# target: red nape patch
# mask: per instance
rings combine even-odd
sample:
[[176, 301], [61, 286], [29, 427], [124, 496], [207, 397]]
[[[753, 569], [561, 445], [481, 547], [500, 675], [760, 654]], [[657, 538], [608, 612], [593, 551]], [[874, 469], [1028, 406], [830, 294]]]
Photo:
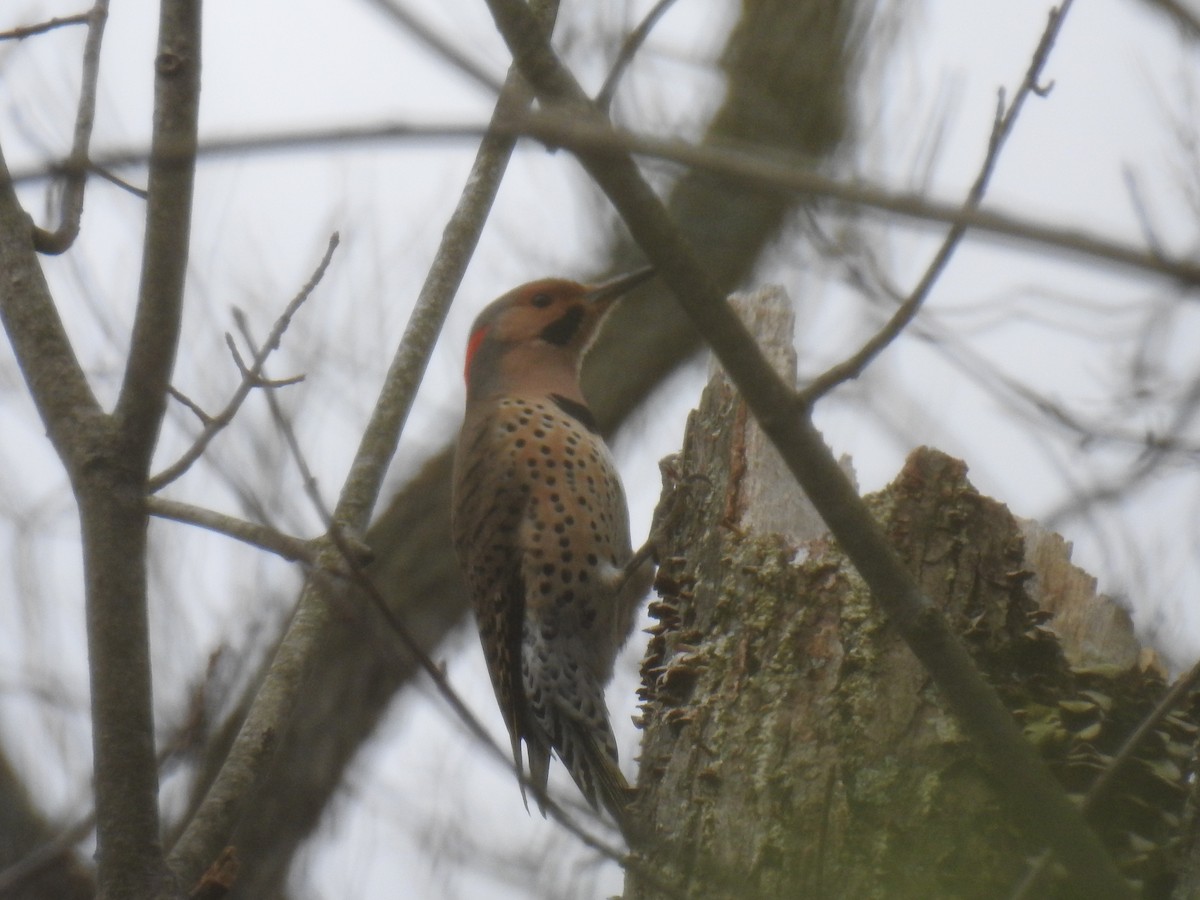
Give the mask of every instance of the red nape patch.
[[464, 379], [469, 382], [471, 366], [478, 351], [490, 330], [490, 326], [483, 326], [471, 334], [468, 343], [464, 368]]

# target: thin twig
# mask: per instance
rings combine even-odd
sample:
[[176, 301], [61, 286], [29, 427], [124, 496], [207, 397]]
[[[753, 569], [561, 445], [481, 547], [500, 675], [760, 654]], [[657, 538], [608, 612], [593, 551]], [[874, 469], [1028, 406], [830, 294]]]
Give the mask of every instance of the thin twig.
[[[380, 397], [357, 451], [338, 503], [334, 519], [357, 533], [365, 530], [417, 392], [454, 297], [492, 205], [503, 172], [515, 144], [515, 137], [488, 130], [460, 200], [444, 231], [439, 248], [390, 365]], [[514, 69], [509, 72], [492, 120], [498, 124], [527, 111], [532, 98], [519, 73]], [[541, 0], [529, 10], [538, 26], [550, 33], [557, 12], [558, 0]]]
[[[607, 126], [553, 108], [513, 114], [488, 124], [437, 125], [397, 123], [242, 137], [212, 138], [197, 151], [206, 158], [247, 157], [256, 153], [321, 150], [328, 147], [400, 140], [440, 141], [474, 139], [483, 135], [532, 137], [549, 146], [616, 159], [629, 154], [673, 162], [753, 186], [790, 191], [803, 196], [820, 197], [877, 210], [920, 223], [964, 226], [976, 233], [972, 237], [1028, 244], [1168, 278], [1186, 286], [1200, 286], [1200, 263], [1180, 257], [1163, 258], [1144, 249], [1080, 229], [1052, 226], [1018, 215], [934, 200], [917, 193], [895, 191], [866, 181], [839, 181], [797, 163], [778, 160], [778, 153], [756, 157], [752, 149], [696, 145], [674, 138], [658, 138]], [[181, 151], [167, 146], [152, 154], [143, 149], [123, 149], [92, 157], [95, 164], [110, 168], [144, 164], [149, 159], [178, 160]], [[58, 176], [66, 163], [54, 162], [12, 175], [11, 183], [22, 184]]]
[[29, 37], [45, 33], [63, 27], [83, 24], [87, 24], [91, 18], [91, 12], [66, 17], [54, 18], [34, 25], [18, 27], [10, 30], [0, 32], [0, 41], [15, 40], [19, 41]]
[[275, 554], [289, 561], [297, 561], [312, 565], [316, 563], [317, 549], [313, 542], [282, 533], [274, 528], [190, 504], [155, 496], [147, 496], [146, 508], [152, 516], [198, 526]]
[[141, 276], [127, 362], [114, 414], [121, 441], [133, 467], [147, 470], [158, 437], [180, 333], [188, 256], [197, 142], [201, 40], [199, 25], [201, 0], [183, 0], [163, 5], [155, 81], [155, 107]]
[[[271, 415], [277, 427], [284, 436], [286, 444], [300, 472], [304, 490], [320, 517], [326, 528], [330, 527], [332, 520], [329, 508], [320, 494], [317, 484], [317, 480], [306, 461], [290, 419], [284, 412], [274, 391], [267, 391], [265, 395]], [[245, 316], [237, 315], [235, 320], [243, 339], [250, 350], [257, 358], [261, 351], [257, 350]], [[264, 383], [271, 383], [264, 378]]]
[[[232, 335], [226, 333], [225, 337], [226, 345], [230, 351], [236, 367], [243, 378], [249, 380], [252, 387], [273, 390], [301, 383], [305, 380], [306, 376], [302, 374], [279, 379], [268, 378], [264, 375], [255, 375], [247, 365], [236, 345]], [[232, 311], [232, 315], [237, 325], [249, 342], [248, 322], [244, 312], [240, 309], [235, 307]], [[252, 353], [257, 354], [259, 352], [255, 345], [251, 345]]]
[[102, 40], [108, 16], [109, 0], [96, 0], [91, 11], [87, 14], [88, 30], [84, 47], [80, 95], [71, 152], [66, 163], [66, 182], [62, 191], [60, 221], [56, 230], [50, 231], [37, 226], [32, 227], [35, 250], [50, 255], [61, 254], [71, 247], [79, 233], [84, 203], [84, 194], [89, 167], [88, 157], [94, 122]]
[[104, 168], [94, 163], [89, 163], [89, 171], [95, 174], [102, 179], [140, 199], [145, 200], [148, 195], [147, 190], [132, 184]]
[[181, 476], [199, 458], [216, 435], [230, 423], [251, 391], [261, 385], [262, 368], [270, 354], [279, 348], [283, 336], [295, 315], [323, 278], [340, 240], [338, 233], [334, 232], [330, 237], [321, 260], [308, 280], [287, 305], [275, 322], [263, 346], [254, 356], [253, 362], [249, 367], [241, 366], [242, 380], [224, 409], [214, 416], [208, 417], [205, 428], [178, 460], [148, 480], [148, 491], [154, 493]]
[[451, 64], [461, 72], [489, 90], [492, 94], [499, 95], [503, 90], [504, 84], [467, 54], [458, 49], [448, 40], [424, 22], [407, 8], [394, 0], [370, 0], [374, 6], [405, 29], [411, 35]]
[[[897, 309], [887, 323], [852, 356], [834, 366], [813, 380], [801, 393], [805, 403], [810, 405], [841, 383], [858, 377], [875, 358], [900, 335], [918, 313], [967, 231], [966, 226], [956, 224], [951, 227], [943, 242], [913, 291]], [[982, 200], [1003, 148], [1029, 95], [1046, 96], [1039, 86], [1041, 75], [1073, 0], [1064, 0], [1060, 7], [1051, 9], [1046, 27], [1035, 50], [1022, 82], [1005, 111], [1002, 92], [984, 160], [963, 204], [964, 209], [976, 209]]]
[[212, 421], [212, 417], [205, 412], [195, 401], [172, 386], [168, 388], [168, 392], [171, 398], [191, 411], [200, 421], [203, 426], [208, 426]]
[[607, 114], [621, 79], [637, 53], [659, 20], [676, 0], [660, 0], [657, 4], [650, 10], [639, 24], [627, 37], [611, 69], [595, 99], [596, 106]]
[[1160, 255], [1165, 255], [1166, 246], [1155, 229], [1146, 201], [1136, 176], [1130, 164], [1126, 163], [1121, 166], [1122, 177], [1130, 203], [1144, 240], [1151, 251]]
[[[154, 752], [155, 737], [146, 573], [146, 512], [141, 498], [168, 401], [167, 392], [179, 342], [191, 223], [201, 66], [201, 0], [173, 0], [160, 4], [155, 63], [151, 164], [137, 303], [122, 384], [103, 440], [92, 448], [90, 475], [72, 479], [80, 513], [84, 561], [97, 849], [97, 894], [102, 897], [157, 896], [167, 872], [160, 838], [159, 781]], [[180, 160], [168, 163], [158, 158], [164, 145], [185, 150]]]
[[[1100, 840], [1085, 822], [974, 664], [968, 652], [899, 558], [791, 389], [779, 379], [750, 334], [711, 279], [629, 154], [588, 151], [575, 151], [576, 158], [617, 209], [631, 233], [730, 376], [755, 417], [866, 582], [873, 597], [926, 668], [951, 709], [989, 763], [1010, 817], [1028, 834], [1055, 847], [1080, 891], [1096, 898], [1128, 898], [1129, 891]], [[611, 128], [552, 50], [521, 0], [486, 0], [512, 55], [543, 103], [600, 132]]]
[[632, 154], [679, 163], [750, 185], [792, 191], [804, 196], [820, 197], [874, 209], [925, 224], [937, 223], [968, 228], [976, 233], [972, 237], [1031, 244], [1167, 277], [1189, 286], [1200, 286], [1200, 264], [1184, 258], [1168, 258], [1083, 230], [1052, 226], [1012, 214], [933, 200], [916, 193], [897, 192], [863, 181], [837, 181], [804, 166], [753, 155], [752, 151], [724, 147], [698, 146], [681, 140], [638, 135], [552, 106], [509, 123], [510, 130], [534, 137], [549, 146], [565, 148], [575, 153], [614, 161]]
[[[1157, 471], [1167, 456], [1168, 444], [1156, 442], [1145, 442], [1145, 450], [1128, 468], [1106, 484], [1101, 484], [1079, 493], [1044, 516], [1045, 523], [1052, 526], [1071, 516], [1076, 516], [1088, 510], [1094, 503], [1119, 497]], [[1193, 380], [1178, 404], [1174, 408], [1171, 420], [1164, 429], [1165, 435], [1186, 435], [1200, 412], [1200, 380]], [[1053, 407], [1043, 402], [1040, 407], [1053, 412]]]

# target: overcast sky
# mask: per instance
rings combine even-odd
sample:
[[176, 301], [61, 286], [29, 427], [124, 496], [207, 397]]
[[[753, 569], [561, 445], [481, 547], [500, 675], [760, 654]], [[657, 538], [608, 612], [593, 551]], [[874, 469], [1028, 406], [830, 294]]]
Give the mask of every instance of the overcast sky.
[[[865, 491], [887, 484], [912, 446], [928, 443], [967, 460], [975, 484], [1022, 516], [1054, 519], [1104, 589], [1122, 597], [1175, 665], [1190, 663], [1200, 645], [1197, 466], [1161, 470], [1122, 500], [1074, 516], [1067, 507], [1084, 490], [1134, 471], [1138, 454], [1121, 445], [1084, 446], [1048, 422], [1014, 417], [1008, 382], [1030, 385], [1077, 415], [1134, 433], [1166, 427], [1177, 396], [1199, 376], [1200, 316], [1164, 281], [1011, 243], [967, 241], [930, 301], [926, 326], [954, 340], [905, 339], [818, 415], [837, 453], [851, 453]], [[223, 344], [233, 306], [244, 308], [260, 335], [305, 280], [335, 229], [343, 241], [328, 275], [271, 363], [272, 375], [307, 374], [284, 398], [328, 501], [333, 500], [475, 149], [469, 141], [399, 142], [203, 162], [198, 176], [184, 344], [175, 385], [212, 410], [237, 382]], [[1031, 98], [997, 172], [987, 201], [999, 209], [1140, 244], [1148, 227], [1166, 251], [1195, 254], [1198, 183], [1196, 147], [1197, 52], [1141, 0], [1079, 0], [1045, 69], [1050, 95]], [[359, 762], [300, 873], [296, 897], [530, 897], [534, 889], [496, 875], [486, 863], [557, 847], [544, 889], [548, 897], [575, 883], [584, 898], [620, 892], [621, 878], [523, 809], [510, 773], [480, 753], [426, 687], [402, 697]], [[78, 549], [72, 502], [5, 342], [0, 349], [0, 663], [0, 735], [53, 814], [71, 818], [87, 809], [90, 757]], [[366, 1], [208, 0], [205, 17], [201, 134], [217, 138], [371, 122], [484, 123], [494, 98], [382, 18]], [[897, 189], [925, 189], [947, 202], [960, 200], [983, 158], [999, 88], [1016, 89], [1045, 24], [1049, 3], [1032, 0], [926, 0], [904, 11], [905, 26], [865, 77], [855, 152], [839, 168]], [[516, 156], [431, 366], [392, 475], [393, 485], [452, 437], [460, 415], [463, 331], [481, 306], [514, 284], [548, 274], [587, 279], [604, 267], [603, 225], [572, 161], [526, 144]], [[299, 575], [290, 567], [218, 538], [160, 524], [153, 615], [159, 725], [177, 722], [188, 690], [216, 646], [248, 649], [291, 607]], [[94, 180], [77, 248], [45, 265], [80, 356], [106, 404], [115, 396], [139, 270], [141, 201]], [[712, 67], [734, 15], [735, 0], [679, 0], [651, 37], [615, 106], [624, 125], [655, 133], [696, 134], [721, 97]], [[0, 143], [14, 172], [65, 152], [71, 132], [82, 30], [0, 45]], [[244, 515], [239, 489], [257, 494], [285, 530], [312, 535], [320, 525], [260, 410], [246, 410], [262, 427], [228, 433], [170, 495]], [[148, 135], [156, 4], [129, 0], [113, 5], [105, 41], [95, 147], [137, 147]], [[780, 246], [755, 278], [782, 284], [798, 302], [801, 373], [812, 375], [853, 349], [873, 321], [862, 300]], [[658, 458], [676, 447], [701, 383], [696, 368], [676, 378], [615, 440], [640, 540], [655, 499]], [[613, 2], [601, 13], [566, 0], [562, 20], [585, 81], [595, 88], [616, 40], [652, 3]], [[413, 0], [407, 5], [500, 79], [509, 61], [481, 0]], [[910, 288], [934, 249], [940, 232], [870, 215], [860, 225], [898, 285]], [[503, 732], [473, 633], [445, 648], [449, 676], [498, 738]], [[637, 749], [630, 715], [638, 649], [632, 648], [610, 695], [626, 770]], [[66, 0], [11, 0], [0, 7], [0, 30], [81, 10]], [[194, 431], [183, 414], [165, 432], [159, 461], [171, 461]], [[1159, 394], [1139, 400], [1129, 380], [1143, 356]], [[22, 188], [27, 208], [44, 219], [43, 186]], [[999, 372], [983, 390], [965, 371]]]

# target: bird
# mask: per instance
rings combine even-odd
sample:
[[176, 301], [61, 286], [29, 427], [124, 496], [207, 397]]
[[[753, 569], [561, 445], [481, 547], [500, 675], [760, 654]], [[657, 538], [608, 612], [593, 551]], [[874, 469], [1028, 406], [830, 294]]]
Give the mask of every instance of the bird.
[[[580, 388], [579, 368], [604, 319], [618, 299], [654, 275], [647, 267], [592, 286], [553, 277], [520, 285], [492, 302], [478, 315], [470, 331], [465, 360], [466, 412], [454, 458], [452, 536], [472, 603], [487, 667], [510, 740], [515, 769], [523, 776], [522, 743], [528, 760], [528, 778], [543, 816], [551, 750], [558, 757], [593, 810], [607, 809], [628, 839], [628, 806], [634, 793], [622, 773], [604, 694], [618, 652], [632, 630], [638, 606], [650, 589], [655, 566], [645, 553], [632, 553], [626, 498], [616, 467]], [[524, 780], [521, 795], [528, 810]]]

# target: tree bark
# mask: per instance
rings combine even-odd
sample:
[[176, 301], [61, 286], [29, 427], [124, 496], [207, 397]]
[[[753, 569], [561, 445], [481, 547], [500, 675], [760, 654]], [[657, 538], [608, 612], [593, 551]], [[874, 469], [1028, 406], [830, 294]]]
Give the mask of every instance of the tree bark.
[[[813, 536], [802, 497], [753, 424], [732, 386], [718, 374], [690, 419], [677, 474], [686, 514], [662, 555], [653, 634], [643, 666], [643, 739], [638, 808], [650, 836], [643, 852], [658, 876], [690, 898], [903, 897], [1007, 897], [1041, 848], [1011, 828], [986, 770], [921, 666], [870, 598], [860, 578], [828, 536]], [[915, 450], [892, 485], [867, 499], [872, 511], [929, 596], [948, 616], [974, 657], [1070, 792], [1082, 794], [1165, 691], [1154, 655], [1135, 650], [1129, 620], [1068, 563], [1066, 544], [1045, 536], [1027, 546], [1019, 524], [1002, 504], [978, 494], [966, 479], [966, 465], [932, 449]], [[1178, 846], [1197, 721], [1189, 709], [1168, 717], [1090, 816], [1122, 870], [1148, 896], [1168, 896], [1180, 864]], [[776, 320], [757, 333], [773, 350], [776, 367], [792, 379], [791, 322]], [[631, 873], [625, 886], [628, 900], [660, 896]], [[1050, 874], [1031, 897], [1069, 896]], [[1059, 610], [1061, 638], [1034, 596]], [[1104, 642], [1078, 625], [1106, 622]], [[760, 318], [770, 295], [759, 293], [749, 307]]]

